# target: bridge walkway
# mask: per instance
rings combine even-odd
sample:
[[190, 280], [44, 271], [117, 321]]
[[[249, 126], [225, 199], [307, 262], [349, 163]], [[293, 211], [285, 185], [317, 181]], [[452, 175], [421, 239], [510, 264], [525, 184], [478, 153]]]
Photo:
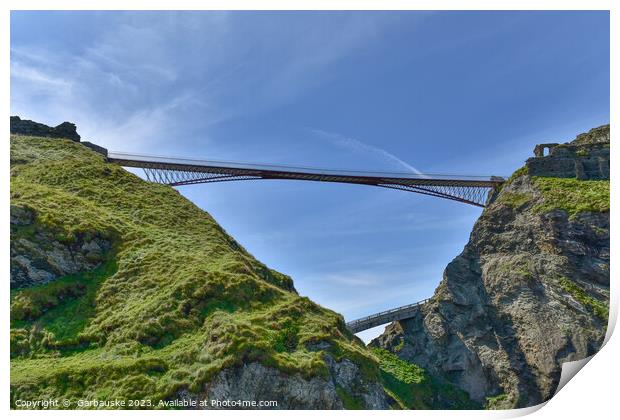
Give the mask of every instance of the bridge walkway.
[[501, 177], [491, 176], [461, 176], [440, 174], [390, 173], [320, 169], [316, 168], [298, 167], [190, 159], [132, 154], [119, 152], [111, 152], [106, 155], [109, 161], [127, 167], [143, 168], [148, 181], [175, 186], [228, 181], [277, 179], [343, 183], [373, 186], [401, 190], [456, 201], [484, 208], [491, 194], [505, 179]]
[[348, 322], [347, 327], [354, 333], [362, 331], [384, 324], [405, 319], [410, 318], [418, 311], [420, 306], [428, 302], [431, 298], [428, 298], [421, 301], [374, 314]]

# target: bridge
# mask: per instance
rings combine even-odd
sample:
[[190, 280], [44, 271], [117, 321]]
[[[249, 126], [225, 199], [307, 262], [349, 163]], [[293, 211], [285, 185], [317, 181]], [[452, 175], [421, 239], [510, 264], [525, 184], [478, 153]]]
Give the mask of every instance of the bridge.
[[[455, 201], [484, 208], [492, 192], [506, 180], [502, 177], [462, 176], [435, 174], [385, 173], [375, 172], [331, 170], [313, 168], [190, 159], [106, 151], [108, 161], [123, 166], [143, 169], [148, 181], [173, 186], [177, 186], [229, 181], [279, 179], [354, 184], [371, 186], [401, 190]], [[422, 301], [385, 311], [348, 322], [347, 326], [354, 334], [379, 325], [412, 317], [423, 303], [427, 303], [429, 298]]]
[[505, 180], [501, 177], [463, 176], [435, 174], [385, 173], [378, 172], [346, 171], [299, 167], [202, 160], [113, 152], [108, 152], [107, 157], [108, 161], [127, 167], [142, 168], [148, 181], [175, 186], [228, 181], [278, 179], [340, 183], [364, 185], [401, 190], [446, 199], [480, 207], [485, 207], [491, 192]]
[[391, 322], [398, 321], [405, 319], [410, 318], [418, 311], [420, 306], [428, 302], [431, 299], [424, 299], [424, 300], [411, 304], [399, 307], [385, 311], [351, 321], [346, 324], [350, 331], [354, 333], [360, 332], [377, 326]]

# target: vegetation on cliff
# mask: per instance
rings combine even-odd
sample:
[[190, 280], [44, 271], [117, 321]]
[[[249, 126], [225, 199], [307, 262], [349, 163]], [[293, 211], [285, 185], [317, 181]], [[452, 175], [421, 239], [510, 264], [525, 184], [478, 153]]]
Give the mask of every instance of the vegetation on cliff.
[[599, 349], [604, 339], [609, 315], [610, 182], [608, 176], [609, 126], [603, 126], [578, 137], [579, 141], [558, 146], [549, 156], [533, 158], [498, 188], [475, 225], [465, 248], [445, 269], [443, 279], [432, 298], [409, 319], [389, 325], [384, 333], [370, 343], [437, 377], [445, 378], [456, 387], [466, 391], [475, 402], [489, 409], [519, 408], [538, 404], [552, 397], [558, 385], [563, 363], [589, 357]]
[[[565, 210], [571, 218], [583, 212], [609, 212], [610, 206], [610, 180], [580, 180], [573, 178], [560, 178], [533, 176], [531, 178], [536, 191], [521, 192], [504, 192], [497, 197], [497, 202], [508, 205], [514, 208], [518, 208], [528, 203], [533, 202], [536, 197], [534, 192], [542, 199], [536, 202], [532, 210], [537, 213], [545, 213], [555, 210]], [[509, 179], [499, 187], [500, 192], [516, 180], [528, 175], [527, 168], [523, 167], [513, 173]]]
[[404, 360], [387, 350], [374, 347], [373, 351], [378, 358], [381, 374], [389, 394], [396, 402], [397, 408], [414, 409], [476, 409], [481, 407], [469, 399], [468, 394], [446, 382], [433, 377], [420, 367]]
[[536, 188], [543, 196], [543, 203], [538, 204], [534, 207], [534, 211], [541, 213], [545, 213], [557, 209], [564, 210], [572, 217], [584, 212], [593, 212], [598, 213], [605, 212], [609, 212], [610, 206], [610, 180], [579, 180], [572, 178], [533, 177], [533, 181]]
[[[525, 167], [516, 171], [503, 186], [508, 186], [516, 180], [528, 177], [534, 189], [527, 192], [518, 192], [506, 191], [498, 197], [498, 202], [515, 208], [530, 207], [529, 211], [535, 214], [543, 214], [559, 210], [565, 212], [570, 220], [574, 220], [577, 216], [589, 213], [610, 213], [610, 180], [605, 179], [597, 180], [580, 180], [573, 178], [560, 178], [535, 176], [530, 178]], [[606, 295], [604, 301], [592, 296], [578, 284], [562, 275], [557, 281], [561, 288], [600, 319], [606, 322], [609, 315], [609, 301]], [[512, 267], [511, 270], [519, 272], [519, 267]], [[598, 228], [605, 234], [605, 229]]]
[[12, 229], [12, 239], [50, 231], [56, 239], [69, 244], [92, 234], [109, 239], [113, 245], [102, 264], [94, 271], [63, 277], [46, 284], [11, 291], [11, 399], [67, 398], [160, 400], [173, 397], [181, 390], [199, 391], [206, 382], [224, 368], [253, 361], [305, 377], [328, 376], [324, 355], [328, 353], [336, 360], [349, 359], [359, 366], [368, 381], [380, 380], [375, 357], [347, 329], [341, 316], [297, 295], [290, 278], [267, 268], [246, 252], [210, 216], [169, 187], [147, 183], [73, 141], [11, 135], [11, 205], [35, 214], [32, 225]]

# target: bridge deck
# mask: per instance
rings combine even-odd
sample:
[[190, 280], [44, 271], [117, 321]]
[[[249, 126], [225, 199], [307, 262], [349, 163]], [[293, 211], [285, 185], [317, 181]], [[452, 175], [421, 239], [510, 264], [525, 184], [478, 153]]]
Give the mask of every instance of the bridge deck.
[[175, 186], [238, 180], [267, 179], [297, 180], [342, 183], [366, 185], [403, 190], [457, 201], [481, 207], [485, 205], [490, 192], [505, 180], [500, 177], [462, 176], [431, 174], [385, 173], [380, 172], [346, 171], [311, 168], [215, 161], [211, 161], [140, 155], [117, 152], [110, 152], [107, 159], [122, 166], [139, 168], [143, 168], [149, 181]]
[[409, 318], [413, 316], [418, 311], [419, 307], [431, 299], [424, 299], [424, 300], [411, 304], [392, 309], [354, 320], [347, 323], [347, 327], [354, 333], [362, 331], [384, 324]]

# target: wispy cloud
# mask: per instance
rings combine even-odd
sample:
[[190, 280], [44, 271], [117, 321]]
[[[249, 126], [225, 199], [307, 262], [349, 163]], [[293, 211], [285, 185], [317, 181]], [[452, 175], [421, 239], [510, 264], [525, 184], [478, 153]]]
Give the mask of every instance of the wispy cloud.
[[[312, 293], [326, 296], [319, 303], [342, 313], [347, 320], [418, 301], [429, 297], [431, 288], [439, 283], [440, 278], [433, 278], [427, 275], [428, 267], [419, 267], [417, 271], [408, 273], [398, 272], [348, 272], [338, 273], [333, 276], [341, 276], [338, 284], [333, 284], [334, 278], [330, 276], [322, 277], [312, 277], [317, 281], [321, 282], [321, 288], [327, 290], [347, 290], [347, 294], [337, 293]], [[431, 272], [436, 271], [438, 267], [433, 267]], [[311, 281], [305, 279], [304, 284]]]
[[376, 286], [381, 284], [383, 279], [382, 276], [378, 276], [374, 273], [362, 272], [354, 272], [343, 272], [334, 274], [330, 274], [325, 277], [324, 281], [329, 284], [335, 283], [341, 285], [355, 287], [361, 287]]
[[34, 67], [26, 65], [18, 61], [14, 60], [11, 64], [11, 74], [16, 78], [26, 83], [33, 85], [42, 90], [52, 90], [56, 92], [70, 90], [71, 85], [68, 81], [61, 78], [48, 75]]
[[[164, 136], [155, 129], [166, 126], [173, 132], [188, 127], [208, 138], [208, 129], [218, 123], [257, 114], [291, 101], [303, 93], [328, 81], [333, 77], [332, 67], [379, 38], [382, 29], [392, 18], [362, 14], [335, 13], [322, 17], [320, 26], [311, 15], [287, 15], [289, 24], [273, 29], [276, 12], [255, 14], [216, 12], [184, 12], [148, 13], [114, 12], [79, 16], [83, 39], [76, 43], [65, 43], [53, 48], [46, 41], [11, 44], [12, 112], [53, 124], [70, 119], [93, 140], [108, 142], [105, 146], [116, 147], [119, 142], [136, 146], [147, 143], [153, 146]], [[122, 134], [122, 139], [114, 140], [110, 136]]]
[[[250, 239], [259, 243], [268, 243], [276, 241], [282, 244], [289, 244], [293, 247], [300, 235], [309, 239], [338, 239], [343, 240], [356, 237], [368, 237], [372, 235], [406, 234], [415, 234], [422, 235], [427, 232], [448, 232], [470, 225], [477, 216], [473, 214], [466, 214], [448, 218], [444, 216], [429, 216], [412, 213], [408, 214], [389, 215], [382, 219], [380, 224], [371, 218], [376, 214], [376, 209], [365, 209], [366, 213], [363, 218], [350, 213], [344, 212], [338, 214], [339, 223], [328, 230], [323, 229], [324, 223], [323, 216], [311, 214], [293, 229], [289, 227], [271, 229], [267, 232], [257, 232], [249, 235]], [[429, 247], [425, 243], [423, 247]]]
[[329, 141], [336, 146], [349, 150], [356, 153], [365, 153], [376, 157], [383, 161], [396, 166], [400, 168], [419, 175], [423, 175], [423, 173], [413, 166], [399, 158], [393, 154], [382, 148], [374, 146], [353, 138], [347, 137], [337, 133], [329, 132], [317, 129], [311, 129], [310, 131], [320, 137]]
[[[79, 131], [83, 138], [97, 142], [109, 148], [120, 148], [124, 150], [135, 151], [156, 145], [159, 139], [172, 134], [178, 127], [178, 122], [174, 118], [189, 109], [199, 109], [202, 105], [199, 98], [189, 92], [180, 92], [156, 102], [144, 102], [134, 108], [128, 106], [128, 97], [139, 94], [140, 87], [119, 73], [103, 69], [95, 62], [82, 56], [71, 56], [62, 58], [69, 70], [59, 69], [55, 61], [44, 52], [34, 54], [26, 49], [14, 48], [12, 52], [11, 72], [13, 92], [11, 113], [54, 125], [66, 120], [77, 123]], [[103, 96], [118, 97], [117, 102], [108, 101]], [[98, 98], [107, 103], [105, 107], [95, 101]]]

